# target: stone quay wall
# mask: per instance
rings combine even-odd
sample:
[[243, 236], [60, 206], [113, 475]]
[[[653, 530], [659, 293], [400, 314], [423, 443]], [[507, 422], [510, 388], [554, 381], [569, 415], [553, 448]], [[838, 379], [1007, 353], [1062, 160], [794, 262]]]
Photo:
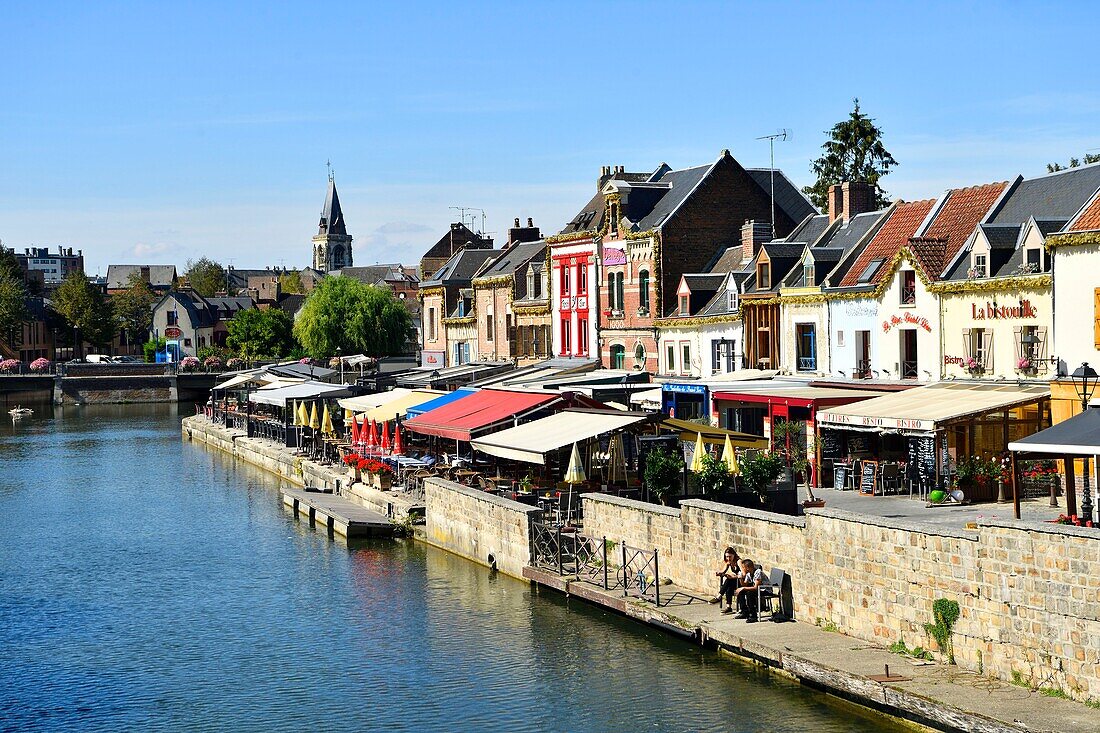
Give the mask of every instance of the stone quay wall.
[[766, 568], [781, 567], [789, 574], [795, 619], [836, 629], [851, 636], [884, 645], [903, 640], [909, 647], [937, 648], [923, 628], [932, 619], [932, 604], [939, 597], [958, 601], [961, 612], [951, 640], [955, 661], [964, 669], [1040, 687], [1059, 689], [1079, 700], [1100, 698], [1100, 537], [1092, 530], [1056, 525], [992, 520], [979, 523], [976, 530], [956, 530], [918, 522], [894, 520], [829, 509], [811, 509], [802, 517], [789, 517], [704, 501], [685, 501], [678, 510], [620, 498], [589, 494], [584, 497], [585, 533], [638, 547], [659, 549], [662, 578], [706, 596], [716, 592], [715, 570], [727, 545]]
[[473, 561], [488, 566], [494, 564], [499, 571], [517, 578], [523, 578], [523, 568], [531, 563], [530, 522], [541, 517], [541, 510], [530, 506], [439, 478], [425, 480], [425, 539], [430, 543]]

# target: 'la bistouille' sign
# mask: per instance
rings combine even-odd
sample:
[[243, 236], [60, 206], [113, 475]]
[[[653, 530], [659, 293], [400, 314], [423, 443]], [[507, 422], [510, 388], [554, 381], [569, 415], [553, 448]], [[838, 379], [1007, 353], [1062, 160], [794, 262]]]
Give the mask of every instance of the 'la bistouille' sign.
[[1014, 319], [1034, 318], [1038, 317], [1037, 311], [1029, 300], [1020, 300], [1016, 306], [999, 306], [991, 301], [984, 304], [972, 303], [972, 319], [977, 320]]

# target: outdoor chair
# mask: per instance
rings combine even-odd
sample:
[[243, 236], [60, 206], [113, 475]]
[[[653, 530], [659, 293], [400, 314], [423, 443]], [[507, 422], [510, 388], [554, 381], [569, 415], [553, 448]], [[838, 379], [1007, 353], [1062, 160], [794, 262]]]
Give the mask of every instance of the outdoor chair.
[[763, 603], [767, 601], [767, 608], [772, 614], [773, 621], [775, 619], [777, 610], [779, 615], [783, 620], [788, 617], [783, 608], [783, 585], [786, 574], [782, 569], [773, 567], [766, 582], [762, 582], [758, 588], [757, 611], [762, 614], [765, 609]]
[[901, 489], [901, 475], [899, 467], [897, 463], [885, 463], [882, 467], [882, 471], [879, 477], [879, 486], [881, 494], [892, 493], [900, 493]]

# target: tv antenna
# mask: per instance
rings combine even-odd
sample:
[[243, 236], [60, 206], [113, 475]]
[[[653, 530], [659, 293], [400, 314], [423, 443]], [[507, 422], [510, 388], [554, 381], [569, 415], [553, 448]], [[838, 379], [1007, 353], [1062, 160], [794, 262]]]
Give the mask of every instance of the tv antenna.
[[769, 171], [770, 175], [771, 213], [771, 226], [772, 230], [771, 235], [774, 240], [776, 235], [775, 228], [775, 199], [774, 178], [775, 174], [774, 157], [774, 144], [776, 140], [785, 141], [791, 136], [791, 130], [784, 128], [773, 134], [757, 137], [756, 140], [768, 140], [770, 152], [770, 166]]
[[[449, 209], [460, 211], [460, 220], [463, 225], [466, 225], [466, 212], [476, 212], [480, 212], [481, 218], [481, 226], [479, 231], [484, 234], [486, 214], [484, 210], [476, 207], [450, 206]], [[470, 215], [470, 228], [474, 226], [475, 215], [472, 213]]]

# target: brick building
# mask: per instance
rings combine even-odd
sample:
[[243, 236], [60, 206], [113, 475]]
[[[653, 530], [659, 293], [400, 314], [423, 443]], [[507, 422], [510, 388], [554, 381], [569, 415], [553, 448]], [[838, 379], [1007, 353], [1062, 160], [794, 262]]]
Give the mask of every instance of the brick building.
[[427, 279], [434, 273], [442, 269], [449, 259], [462, 250], [469, 249], [489, 250], [493, 249], [493, 239], [480, 233], [476, 233], [470, 229], [463, 223], [452, 223], [448, 232], [441, 237], [423, 256], [420, 262], [419, 272], [421, 280]]
[[[664, 163], [651, 173], [628, 173], [622, 167], [602, 168], [595, 196], [559, 234], [548, 239], [550, 251], [554, 353], [563, 356], [595, 356], [608, 368], [632, 368], [653, 372], [658, 370], [657, 318], [676, 309], [676, 290], [684, 274], [702, 272], [722, 253], [741, 242], [743, 222], [770, 220], [773, 209], [771, 196], [772, 172], [767, 169], [745, 169], [725, 149], [713, 163], [675, 171]], [[775, 170], [775, 229], [784, 234], [791, 231], [796, 223], [815, 212], [811, 204], [781, 172]]]
[[[529, 294], [528, 285], [535, 286], [528, 276], [532, 262], [545, 260], [546, 244], [540, 237], [540, 231], [529, 218], [526, 227], [521, 227], [519, 218], [509, 232], [508, 243], [495, 259], [487, 263], [472, 281], [475, 299], [474, 310], [477, 325], [478, 353], [480, 359], [496, 361], [519, 358], [521, 350], [526, 354], [529, 343], [529, 329], [548, 324], [549, 312], [537, 317], [527, 308], [522, 331], [517, 323], [514, 302], [518, 300], [525, 301]], [[537, 285], [542, 286], [541, 277]]]
[[472, 284], [472, 280], [486, 263], [501, 253], [492, 249], [463, 248], [447, 259], [442, 267], [420, 283], [419, 294], [422, 318], [421, 365], [443, 367], [467, 363], [478, 359], [477, 328]]

